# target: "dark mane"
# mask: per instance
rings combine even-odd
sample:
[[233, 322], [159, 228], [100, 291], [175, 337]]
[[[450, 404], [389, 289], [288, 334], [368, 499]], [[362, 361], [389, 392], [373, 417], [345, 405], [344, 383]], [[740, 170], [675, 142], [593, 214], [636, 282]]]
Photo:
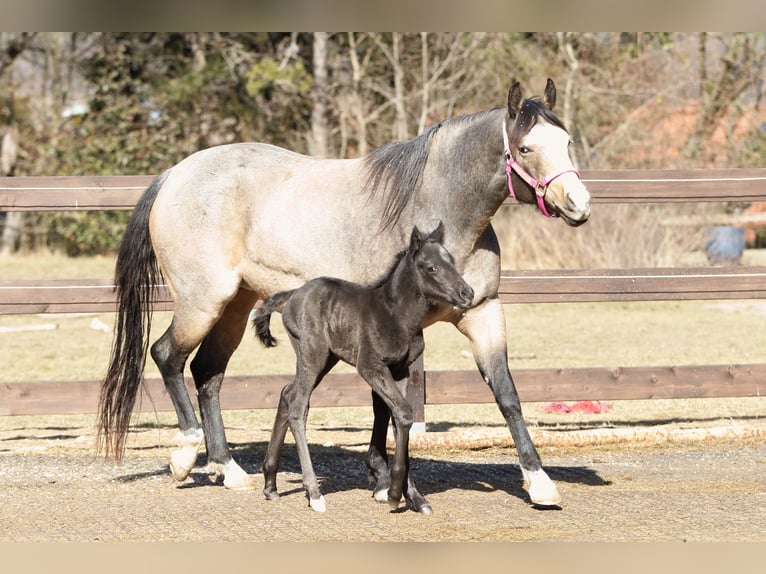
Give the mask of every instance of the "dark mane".
[[475, 121], [497, 110], [490, 110], [460, 116], [432, 125], [422, 134], [410, 140], [387, 143], [375, 149], [364, 158], [366, 176], [363, 187], [373, 196], [383, 193], [384, 203], [384, 211], [380, 229], [385, 230], [396, 224], [410, 200], [420, 181], [429, 153], [434, 135], [442, 128]]
[[433, 136], [442, 124], [435, 124], [427, 129], [424, 133], [411, 140], [388, 143], [377, 148], [364, 158], [366, 176], [364, 187], [370, 191], [371, 196], [383, 193], [384, 201], [384, 210], [381, 230], [389, 229], [397, 222], [412, 196], [421, 178], [429, 153]]

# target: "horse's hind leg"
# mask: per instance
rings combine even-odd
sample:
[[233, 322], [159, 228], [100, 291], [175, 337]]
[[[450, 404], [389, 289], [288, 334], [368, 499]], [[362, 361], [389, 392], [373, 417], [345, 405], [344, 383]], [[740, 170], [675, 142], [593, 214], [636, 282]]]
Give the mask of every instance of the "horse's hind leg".
[[219, 397], [220, 390], [229, 359], [240, 343], [247, 326], [247, 320], [257, 298], [253, 292], [241, 289], [234, 298], [228, 303], [221, 316], [204, 339], [190, 366], [197, 390], [208, 459], [208, 468], [224, 475], [224, 486], [233, 489], [249, 489], [255, 487], [254, 480], [233, 459], [227, 444]]
[[197, 458], [197, 454], [203, 440], [203, 431], [198, 421], [184, 381], [183, 369], [190, 353], [199, 343], [207, 327], [200, 329], [201, 334], [197, 337], [188, 338], [181, 336], [183, 331], [178, 328], [179, 323], [185, 323], [177, 311], [170, 326], [165, 332], [151, 347], [151, 354], [161, 373], [165, 387], [175, 408], [179, 424], [179, 435], [177, 440], [181, 447], [171, 453], [170, 466], [174, 479], [180, 482], [186, 479]]

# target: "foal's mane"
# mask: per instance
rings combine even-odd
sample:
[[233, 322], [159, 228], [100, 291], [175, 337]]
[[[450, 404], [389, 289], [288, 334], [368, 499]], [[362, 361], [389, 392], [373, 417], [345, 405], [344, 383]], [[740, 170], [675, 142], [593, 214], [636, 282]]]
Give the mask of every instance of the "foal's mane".
[[410, 140], [387, 143], [375, 149], [363, 159], [366, 175], [363, 186], [372, 195], [383, 194], [384, 208], [383, 219], [380, 225], [381, 230], [389, 229], [397, 223], [420, 183], [423, 171], [428, 159], [433, 139], [438, 131], [482, 119], [495, 110], [488, 110], [452, 118], [431, 126], [422, 134]]
[[369, 288], [376, 289], [380, 287], [389, 280], [397, 268], [403, 261], [410, 251], [406, 248], [396, 254], [390, 266], [378, 278], [368, 285]]

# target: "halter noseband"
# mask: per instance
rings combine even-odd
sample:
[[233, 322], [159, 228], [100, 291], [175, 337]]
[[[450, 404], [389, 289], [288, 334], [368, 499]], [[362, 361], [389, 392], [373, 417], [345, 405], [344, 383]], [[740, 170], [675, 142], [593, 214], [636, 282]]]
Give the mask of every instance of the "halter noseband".
[[505, 118], [503, 118], [503, 129], [504, 151], [506, 162], [506, 169], [509, 192], [512, 197], [517, 200], [513, 187], [512, 180], [512, 172], [515, 171], [518, 176], [534, 189], [538, 208], [545, 217], [550, 217], [554, 216], [546, 208], [544, 200], [549, 184], [562, 175], [568, 173], [573, 173], [579, 177], [579, 172], [574, 169], [564, 170], [548, 178], [536, 179], [531, 176], [513, 157], [510, 150], [507, 132], [507, 123]]

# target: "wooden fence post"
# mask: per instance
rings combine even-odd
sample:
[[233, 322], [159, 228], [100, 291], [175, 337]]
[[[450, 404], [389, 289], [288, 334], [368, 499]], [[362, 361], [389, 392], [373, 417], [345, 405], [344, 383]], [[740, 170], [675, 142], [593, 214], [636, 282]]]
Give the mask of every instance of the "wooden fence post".
[[411, 429], [411, 433], [420, 433], [425, 432], [425, 413], [424, 409], [425, 401], [425, 376], [423, 355], [421, 354], [409, 368], [410, 377], [407, 389], [406, 397], [413, 408], [414, 421]]

